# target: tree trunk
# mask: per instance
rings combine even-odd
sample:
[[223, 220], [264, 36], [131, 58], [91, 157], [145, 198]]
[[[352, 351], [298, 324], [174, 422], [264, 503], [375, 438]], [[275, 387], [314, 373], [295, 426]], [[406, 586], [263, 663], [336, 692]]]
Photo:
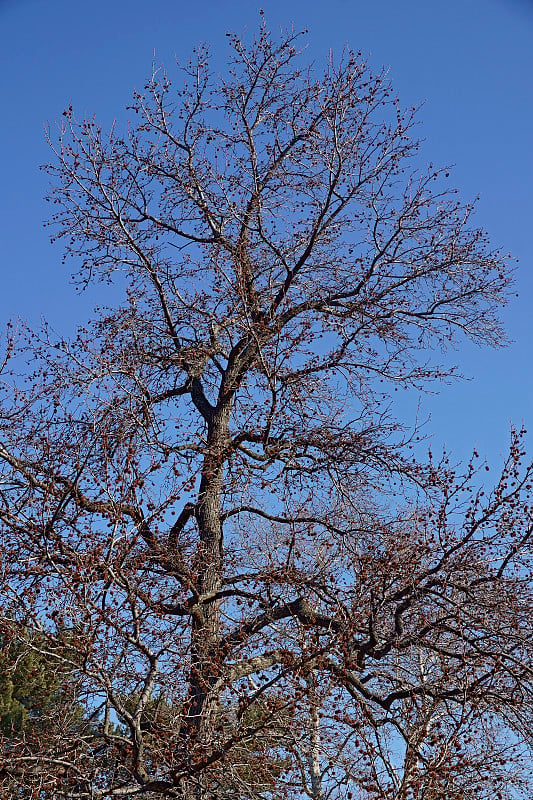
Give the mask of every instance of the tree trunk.
[[[221, 499], [224, 468], [229, 437], [229, 420], [231, 408], [229, 404], [215, 411], [208, 427], [208, 438], [195, 512], [199, 538], [196, 562], [196, 590], [199, 602], [193, 614], [191, 634], [191, 662], [188, 710], [183, 724], [184, 752], [188, 760], [195, 750], [197, 755], [206, 754], [212, 743], [213, 728], [219, 704], [218, 698], [211, 690], [218, 676], [220, 666], [218, 656], [220, 599], [202, 600], [215, 594], [222, 588], [223, 568], [223, 535], [221, 519]], [[206, 786], [194, 785], [192, 796], [200, 800], [207, 797]]]

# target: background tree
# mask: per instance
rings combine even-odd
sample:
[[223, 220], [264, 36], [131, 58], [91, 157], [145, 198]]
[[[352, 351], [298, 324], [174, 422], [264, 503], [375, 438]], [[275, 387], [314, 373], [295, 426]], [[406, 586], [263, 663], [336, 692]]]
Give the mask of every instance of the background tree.
[[[71, 721], [79, 717], [79, 708], [76, 712], [72, 675], [66, 669], [69, 632], [63, 632], [63, 642], [59, 631], [50, 644], [37, 632], [32, 632], [11, 621], [0, 635], [0, 728], [6, 736], [15, 736], [45, 730], [52, 717], [56, 719], [70, 710]], [[46, 659], [42, 653], [51, 645]]]
[[[83, 709], [76, 695], [77, 683], [69, 659], [69, 650], [73, 637], [73, 631], [57, 631], [55, 636], [49, 637], [38, 631], [31, 631], [12, 620], [4, 620], [0, 637], [0, 751], [4, 760], [17, 750], [21, 756], [35, 766], [35, 755], [46, 749], [50, 758], [52, 752], [51, 743], [58, 738], [72, 739], [83, 730]], [[40, 792], [42, 784], [38, 770], [29, 768], [23, 783], [19, 783], [16, 776], [10, 776], [8, 767], [0, 784], [0, 796], [14, 798], [50, 797]]]
[[[264, 23], [251, 45], [230, 36], [233, 55], [224, 79], [210, 74], [206, 49], [181, 70], [177, 88], [158, 70], [131, 106], [136, 119], [123, 136], [66, 111], [54, 147], [52, 203], [57, 234], [79, 267], [78, 280], [112, 282], [123, 299], [114, 307], [96, 309], [95, 318], [68, 343], [46, 328], [7, 345], [0, 453], [2, 464], [3, 607], [27, 625], [45, 625], [48, 639], [64, 628], [80, 631], [69, 657], [92, 723], [80, 736], [63, 731], [30, 754], [20, 748], [5, 749], [0, 774], [15, 776], [22, 786], [39, 770], [43, 789], [64, 798], [176, 797], [201, 799], [231, 797], [396, 798], [492, 797], [497, 785], [510, 797], [523, 776], [531, 710], [531, 583], [530, 468], [521, 468], [521, 436], [514, 434], [508, 460], [492, 491], [482, 490], [475, 460], [461, 472], [446, 462], [417, 463], [410, 448], [418, 433], [403, 431], [390, 415], [390, 390], [445, 377], [434, 354], [464, 337], [494, 345], [503, 339], [496, 315], [510, 281], [505, 260], [470, 222], [472, 209], [446, 187], [447, 172], [418, 165], [413, 110], [402, 112], [384, 74], [372, 75], [360, 55], [346, 51], [319, 74], [302, 60], [298, 33], [272, 40]], [[31, 360], [34, 370], [17, 377], [17, 356]]]

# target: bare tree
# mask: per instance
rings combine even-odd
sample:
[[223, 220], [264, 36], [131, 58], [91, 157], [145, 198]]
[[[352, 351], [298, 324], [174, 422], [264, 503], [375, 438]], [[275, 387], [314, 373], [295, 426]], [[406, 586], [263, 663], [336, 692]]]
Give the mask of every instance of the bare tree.
[[[345, 52], [318, 74], [301, 56], [301, 36], [291, 32], [274, 41], [263, 24], [251, 45], [231, 36], [232, 58], [225, 78], [211, 74], [204, 48], [180, 72], [177, 86], [159, 69], [131, 105], [134, 121], [123, 135], [66, 111], [57, 136], [52, 135], [54, 227], [76, 264], [79, 282], [113, 282], [117, 307], [97, 309], [93, 320], [69, 343], [47, 329], [8, 336], [1, 419], [2, 615], [34, 631], [40, 654], [54, 653], [77, 681], [76, 702], [85, 705], [85, 720], [70, 729], [62, 717], [39, 739], [3, 738], [0, 774], [12, 798], [14, 784], [51, 798], [297, 798], [478, 798], [511, 795], [522, 779], [531, 713], [531, 578], [530, 468], [521, 468], [521, 435], [514, 434], [509, 458], [493, 490], [483, 490], [476, 462], [457, 474], [448, 463], [417, 463], [409, 446], [418, 434], [402, 429], [391, 416], [390, 393], [396, 387], [420, 387], [445, 375], [434, 354], [464, 337], [493, 345], [503, 340], [497, 316], [509, 282], [506, 260], [470, 222], [472, 210], [448, 187], [445, 171], [418, 165], [414, 110], [401, 111], [384, 73], [374, 75], [359, 54]], [[53, 646], [64, 630], [69, 630], [68, 648]]]

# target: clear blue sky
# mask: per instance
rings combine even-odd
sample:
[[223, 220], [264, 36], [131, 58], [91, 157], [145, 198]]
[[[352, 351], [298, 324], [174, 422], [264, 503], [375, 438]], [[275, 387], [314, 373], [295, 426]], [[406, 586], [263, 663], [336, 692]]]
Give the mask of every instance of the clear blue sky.
[[78, 317], [81, 323], [93, 298], [77, 298], [68, 283], [69, 270], [61, 265], [60, 248], [50, 246], [42, 224], [49, 210], [42, 200], [48, 181], [38, 166], [50, 159], [43, 135], [43, 122], [57, 118], [71, 101], [79, 114], [95, 112], [104, 123], [121, 116], [135, 86], [140, 87], [150, 71], [154, 50], [156, 61], [170, 63], [175, 54], [183, 59], [199, 41], [209, 42], [221, 65], [226, 53], [225, 31], [255, 29], [261, 5], [272, 28], [293, 24], [310, 30], [309, 57], [322, 60], [330, 48], [340, 50], [345, 43], [368, 54], [373, 66], [389, 65], [394, 85], [405, 105], [425, 102], [421, 115], [426, 157], [438, 164], [455, 164], [454, 181], [465, 199], [480, 194], [477, 221], [491, 233], [492, 240], [519, 259], [516, 288], [517, 295], [504, 313], [512, 345], [504, 351], [483, 351], [466, 345], [455, 354], [470, 381], [445, 388], [438, 397], [422, 399], [423, 414], [432, 414], [427, 430], [435, 433], [436, 446], [445, 441], [454, 453], [464, 457], [476, 442], [481, 452], [495, 460], [505, 449], [510, 422], [531, 428], [529, 447], [533, 455], [533, 371], [532, 367], [533, 317], [530, 308], [533, 291], [533, 0], [267, 0], [196, 0], [192, 3], [181, 0], [109, 0], [0, 0], [0, 71], [2, 119], [0, 145], [3, 189], [0, 196], [1, 269], [0, 322], [19, 315], [34, 322], [42, 315], [67, 334]]

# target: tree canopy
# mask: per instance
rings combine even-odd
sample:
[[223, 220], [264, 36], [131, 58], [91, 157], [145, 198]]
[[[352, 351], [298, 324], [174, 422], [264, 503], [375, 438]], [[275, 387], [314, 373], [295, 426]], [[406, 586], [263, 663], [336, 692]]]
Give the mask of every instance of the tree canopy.
[[[71, 342], [47, 329], [9, 331], [4, 362], [0, 423], [1, 615], [42, 634], [30, 647], [45, 657], [51, 650], [75, 680], [84, 720], [54, 726], [33, 745], [3, 734], [0, 778], [48, 797], [85, 800], [168, 797], [192, 799], [433, 800], [525, 796], [531, 733], [531, 466], [523, 465], [522, 432], [515, 432], [501, 475], [487, 488], [479, 458], [460, 468], [443, 459], [419, 458], [418, 432], [395, 421], [391, 396], [396, 387], [423, 389], [446, 377], [440, 353], [465, 338], [495, 346], [504, 338], [497, 314], [511, 282], [507, 261], [472, 220], [473, 208], [450, 187], [448, 171], [420, 165], [414, 109], [402, 110], [384, 73], [373, 73], [360, 54], [347, 51], [320, 70], [306, 63], [302, 34], [290, 31], [274, 39], [263, 22], [251, 43], [229, 36], [231, 56], [225, 75], [212, 74], [204, 47], [171, 78], [159, 68], [133, 100], [129, 127], [107, 131], [68, 108], [50, 140], [54, 235], [74, 262], [79, 284], [102, 281], [102, 305]], [[56, 645], [65, 630], [74, 631], [64, 651]], [[108, 283], [120, 301], [106, 306]]]

